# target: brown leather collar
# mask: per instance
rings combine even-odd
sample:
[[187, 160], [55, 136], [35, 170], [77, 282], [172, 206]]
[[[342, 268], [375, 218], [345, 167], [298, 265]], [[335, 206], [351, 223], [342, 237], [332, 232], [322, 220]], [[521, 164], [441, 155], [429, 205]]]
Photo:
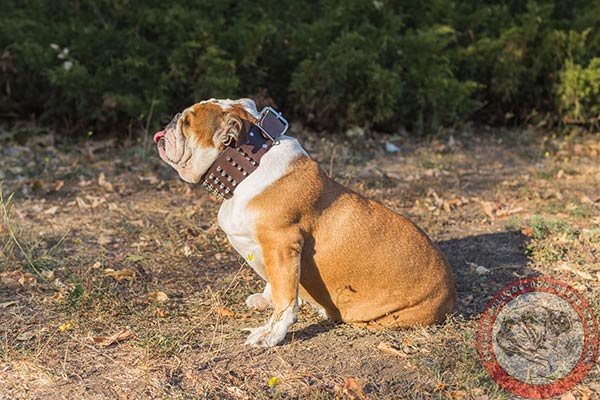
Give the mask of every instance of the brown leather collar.
[[220, 199], [230, 199], [239, 184], [258, 168], [261, 159], [273, 145], [277, 144], [277, 138], [283, 135], [288, 127], [288, 122], [274, 108], [268, 107], [263, 109], [256, 124], [252, 124], [242, 143], [235, 143], [227, 146], [224, 150], [201, 178], [202, 186]]

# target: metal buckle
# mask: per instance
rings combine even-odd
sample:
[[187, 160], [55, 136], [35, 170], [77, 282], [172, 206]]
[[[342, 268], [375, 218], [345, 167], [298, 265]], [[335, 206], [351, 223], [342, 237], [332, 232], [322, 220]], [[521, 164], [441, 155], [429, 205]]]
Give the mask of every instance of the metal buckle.
[[289, 128], [289, 124], [287, 120], [283, 117], [281, 113], [277, 111], [273, 108], [269, 106], [262, 109], [259, 116], [259, 120], [256, 125], [268, 138], [274, 142], [277, 140], [270, 135], [261, 125], [264, 117], [270, 112], [284, 125], [284, 130], [278, 135], [280, 136], [284, 135]]

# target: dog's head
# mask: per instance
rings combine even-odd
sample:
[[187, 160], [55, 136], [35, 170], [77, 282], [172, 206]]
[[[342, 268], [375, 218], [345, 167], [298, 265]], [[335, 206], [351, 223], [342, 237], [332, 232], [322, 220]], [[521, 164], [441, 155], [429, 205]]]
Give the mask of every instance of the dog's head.
[[246, 131], [248, 125], [256, 122], [258, 115], [255, 103], [251, 99], [229, 100], [221, 100], [212, 99], [195, 104], [176, 115], [163, 131], [157, 132], [154, 136], [154, 141], [157, 145], [160, 158], [174, 168], [183, 180], [190, 183], [197, 183], [223, 150], [231, 143], [240, 140], [240, 136]]

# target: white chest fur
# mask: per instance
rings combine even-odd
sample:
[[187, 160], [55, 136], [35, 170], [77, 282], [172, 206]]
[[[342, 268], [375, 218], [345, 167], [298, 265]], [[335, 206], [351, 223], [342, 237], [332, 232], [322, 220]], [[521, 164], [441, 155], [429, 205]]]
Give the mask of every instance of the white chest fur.
[[218, 213], [218, 221], [220, 226], [227, 235], [230, 242], [234, 248], [262, 278], [266, 280], [266, 276], [262, 252], [256, 236], [256, 217], [247, 208], [248, 203], [256, 196], [284, 175], [288, 169], [291, 162], [298, 157], [308, 155], [295, 138], [285, 136], [279, 137], [279, 143], [275, 145], [262, 157], [260, 165], [253, 173], [238, 186], [233, 197], [223, 202]]

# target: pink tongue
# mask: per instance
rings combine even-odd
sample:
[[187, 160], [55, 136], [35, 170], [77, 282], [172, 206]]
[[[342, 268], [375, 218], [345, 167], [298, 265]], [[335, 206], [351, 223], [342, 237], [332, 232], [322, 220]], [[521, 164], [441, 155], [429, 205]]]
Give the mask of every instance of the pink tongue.
[[158, 142], [161, 138], [165, 136], [165, 132], [164, 130], [156, 133], [155, 134], [153, 139], [155, 143], [159, 143]]

